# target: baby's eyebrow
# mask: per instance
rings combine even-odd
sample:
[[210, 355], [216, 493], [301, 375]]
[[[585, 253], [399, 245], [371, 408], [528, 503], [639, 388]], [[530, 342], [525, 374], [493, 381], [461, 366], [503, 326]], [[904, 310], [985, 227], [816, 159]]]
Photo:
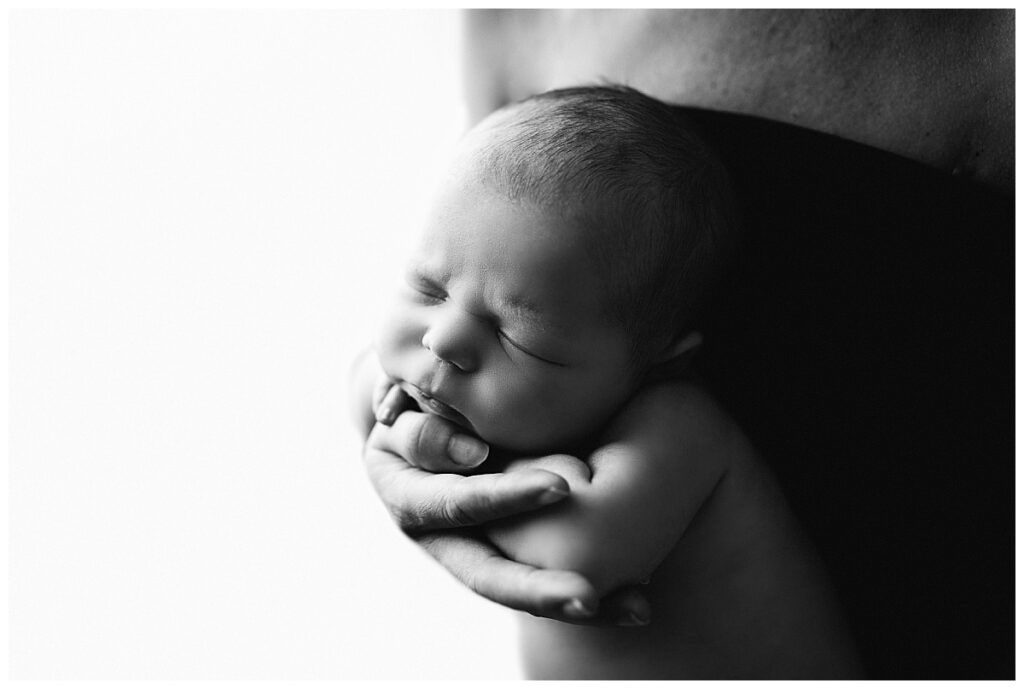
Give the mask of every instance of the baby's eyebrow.
[[411, 263], [406, 266], [405, 270], [406, 278], [414, 281], [433, 284], [442, 284], [446, 282], [447, 276], [431, 270], [427, 265], [419, 263]]
[[534, 300], [523, 294], [508, 294], [502, 296], [499, 301], [501, 310], [510, 314], [517, 319], [525, 321], [535, 326], [545, 328], [555, 325], [544, 309]]

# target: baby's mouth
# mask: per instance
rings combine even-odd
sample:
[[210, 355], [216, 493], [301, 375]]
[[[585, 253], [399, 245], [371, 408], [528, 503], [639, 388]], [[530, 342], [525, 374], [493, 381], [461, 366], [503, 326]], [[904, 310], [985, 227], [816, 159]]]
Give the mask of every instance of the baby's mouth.
[[453, 407], [428, 393], [412, 383], [404, 382], [400, 385], [413, 399], [424, 412], [436, 414], [465, 428], [472, 431], [472, 426], [466, 417]]

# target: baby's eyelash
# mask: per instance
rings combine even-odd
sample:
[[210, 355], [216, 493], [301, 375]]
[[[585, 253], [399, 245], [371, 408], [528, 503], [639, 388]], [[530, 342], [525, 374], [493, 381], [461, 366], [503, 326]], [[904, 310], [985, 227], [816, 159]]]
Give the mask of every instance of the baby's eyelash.
[[440, 301], [444, 301], [448, 296], [441, 290], [430, 289], [420, 287], [422, 288], [416, 288], [420, 294], [426, 297]]
[[503, 339], [516, 349], [528, 355], [529, 356], [549, 364], [560, 367], [566, 367], [566, 364], [554, 361], [538, 355], [527, 349], [513, 340], [503, 331], [499, 329], [497, 332], [499, 338]]
[[419, 294], [429, 299], [440, 301], [447, 299], [447, 293], [443, 288], [432, 280], [418, 275], [410, 277], [408, 281], [410, 287]]

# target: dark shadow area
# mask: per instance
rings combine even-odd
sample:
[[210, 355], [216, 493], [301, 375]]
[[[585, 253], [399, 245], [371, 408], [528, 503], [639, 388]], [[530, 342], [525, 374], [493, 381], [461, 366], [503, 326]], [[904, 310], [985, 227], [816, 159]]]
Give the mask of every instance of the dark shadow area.
[[732, 169], [745, 217], [745, 244], [735, 272], [709, 312], [701, 370], [711, 389], [737, 418], [774, 469], [836, 582], [871, 678], [1014, 678], [1014, 199], [892, 154], [833, 137], [756, 118], [685, 109]]

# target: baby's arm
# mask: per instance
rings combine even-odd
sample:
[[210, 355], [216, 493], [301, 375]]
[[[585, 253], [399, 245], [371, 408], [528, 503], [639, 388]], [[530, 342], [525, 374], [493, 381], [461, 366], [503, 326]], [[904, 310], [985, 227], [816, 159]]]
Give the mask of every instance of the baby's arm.
[[571, 487], [569, 499], [540, 511], [488, 524], [487, 535], [510, 558], [533, 566], [577, 571], [594, 584], [600, 594], [646, 579], [670, 551], [728, 469], [739, 431], [708, 395], [692, 383], [674, 382], [655, 384], [641, 391], [610, 424], [598, 449], [583, 461], [566, 455], [511, 461], [504, 471], [543, 468], [562, 475]]

